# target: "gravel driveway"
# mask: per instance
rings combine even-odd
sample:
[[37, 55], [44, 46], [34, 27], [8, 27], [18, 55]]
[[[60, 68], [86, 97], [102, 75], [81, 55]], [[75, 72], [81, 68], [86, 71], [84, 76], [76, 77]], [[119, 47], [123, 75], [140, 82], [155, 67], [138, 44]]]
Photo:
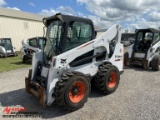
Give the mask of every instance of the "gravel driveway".
[[76, 111], [72, 112], [67, 111], [63, 109], [57, 105], [55, 103], [48, 107], [42, 108], [40, 107], [39, 102], [37, 98], [25, 92], [24, 85], [24, 80], [25, 76], [27, 76], [29, 68], [25, 68], [7, 72], [0, 73], [0, 114], [3, 114], [4, 107], [9, 106], [14, 106], [19, 105], [26, 108], [28, 112], [29, 111], [43, 112], [43, 119], [66, 120], [72, 119], [75, 120], [133, 120], [160, 120], [160, 72], [155, 72], [151, 70], [145, 70], [142, 68], [137, 66], [131, 67], [125, 67], [125, 71], [121, 76], [121, 80], [118, 88], [115, 93], [105, 96], [104, 96], [95, 90], [92, 91], [88, 100], [84, 107]]

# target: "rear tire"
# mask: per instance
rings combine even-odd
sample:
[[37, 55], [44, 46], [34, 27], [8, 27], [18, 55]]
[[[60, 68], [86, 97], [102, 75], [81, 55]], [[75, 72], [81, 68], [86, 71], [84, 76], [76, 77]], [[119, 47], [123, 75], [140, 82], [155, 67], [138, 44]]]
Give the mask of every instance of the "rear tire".
[[84, 106], [84, 104], [87, 100], [88, 97], [90, 93], [90, 82], [88, 78], [83, 74], [78, 72], [69, 72], [67, 73], [62, 75], [61, 80], [59, 80], [56, 84], [54, 93], [56, 102], [60, 105], [70, 110], [76, 110]]
[[119, 82], [120, 78], [120, 74], [119, 71], [115, 66], [111, 65], [105, 65], [104, 67], [104, 65], [100, 67], [96, 75], [96, 79], [97, 78], [95, 82], [95, 85], [99, 91], [105, 94], [109, 94], [115, 92], [116, 88], [117, 89]]
[[160, 55], [155, 55], [152, 60], [151, 63], [152, 69], [156, 71], [159, 71], [160, 69]]

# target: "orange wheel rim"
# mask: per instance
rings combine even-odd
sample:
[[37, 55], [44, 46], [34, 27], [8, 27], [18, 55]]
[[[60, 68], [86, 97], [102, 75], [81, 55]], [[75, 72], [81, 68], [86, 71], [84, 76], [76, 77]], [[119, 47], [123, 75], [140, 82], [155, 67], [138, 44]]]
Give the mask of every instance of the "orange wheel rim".
[[71, 102], [76, 103], [80, 102], [84, 97], [86, 91], [86, 87], [84, 83], [85, 82], [79, 81], [78, 81], [74, 83], [71, 88], [69, 92], [69, 98]]
[[114, 88], [116, 86], [117, 80], [117, 76], [116, 72], [111, 72], [109, 78], [107, 86], [110, 88]]

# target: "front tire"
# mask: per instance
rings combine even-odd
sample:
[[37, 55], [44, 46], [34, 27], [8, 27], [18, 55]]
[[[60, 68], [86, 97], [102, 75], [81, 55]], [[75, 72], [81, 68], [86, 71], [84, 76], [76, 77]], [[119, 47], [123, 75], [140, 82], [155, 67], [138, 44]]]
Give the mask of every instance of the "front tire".
[[152, 60], [151, 63], [152, 69], [156, 71], [159, 71], [160, 69], [160, 55], [155, 55]]
[[100, 67], [99, 68], [99, 69], [96, 75], [96, 79], [97, 78], [95, 82], [95, 85], [99, 91], [105, 94], [109, 94], [115, 92], [115, 91], [117, 88], [119, 84], [120, 76], [119, 70], [115, 67], [117, 66], [111, 65], [104, 65]]
[[78, 72], [70, 72], [72, 73], [67, 73], [62, 75], [61, 80], [56, 83], [55, 90], [54, 92], [55, 98], [58, 104], [70, 110], [76, 110], [84, 106], [84, 104], [87, 100], [88, 97], [90, 93], [90, 82], [88, 78], [83, 74]]

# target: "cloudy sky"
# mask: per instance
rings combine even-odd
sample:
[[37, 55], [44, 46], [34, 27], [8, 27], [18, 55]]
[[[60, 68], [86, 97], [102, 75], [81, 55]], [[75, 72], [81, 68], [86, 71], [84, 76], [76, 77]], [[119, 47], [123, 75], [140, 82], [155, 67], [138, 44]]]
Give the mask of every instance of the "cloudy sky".
[[121, 24], [123, 30], [129, 29], [128, 30], [132, 31], [137, 28], [146, 28], [148, 27], [159, 28], [160, 24], [160, 10], [159, 8], [160, 4], [160, 0], [0, 0], [0, 7], [8, 8], [11, 9], [18, 10], [35, 13], [37, 14], [41, 14], [49, 16], [59, 12], [66, 14], [74, 15], [88, 18], [92, 19], [95, 25], [101, 28], [107, 28], [113, 24]]

